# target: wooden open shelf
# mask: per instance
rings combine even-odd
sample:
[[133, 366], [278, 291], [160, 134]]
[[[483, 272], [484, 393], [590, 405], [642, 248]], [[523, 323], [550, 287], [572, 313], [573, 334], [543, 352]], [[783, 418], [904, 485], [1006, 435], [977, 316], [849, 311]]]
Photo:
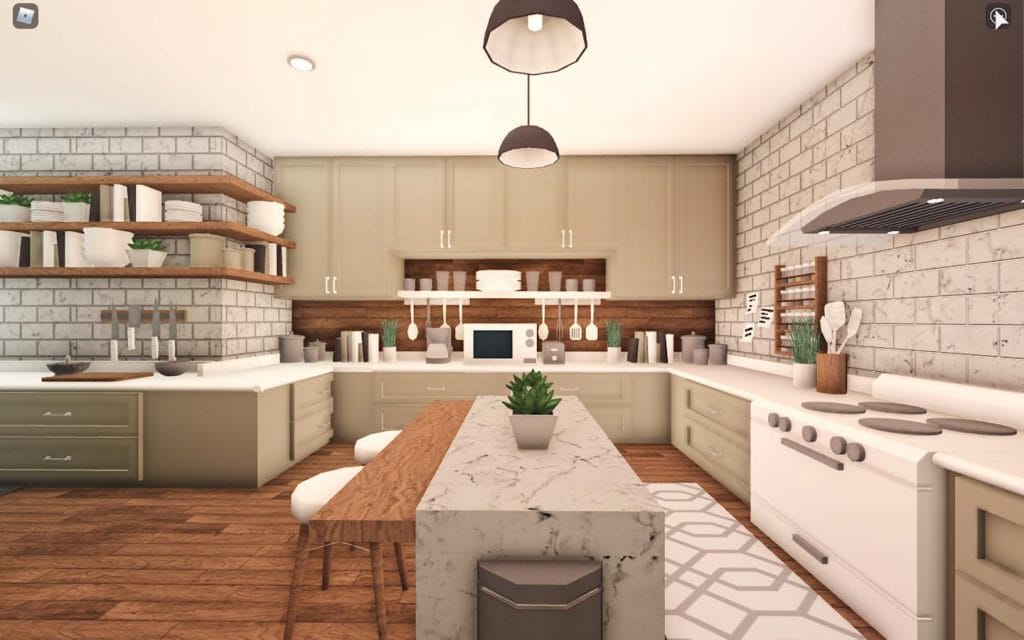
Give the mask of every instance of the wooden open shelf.
[[[776, 265], [774, 272], [774, 354], [781, 356], [789, 356], [792, 352], [791, 348], [783, 343], [783, 338], [788, 332], [788, 325], [798, 321], [807, 321], [807, 316], [792, 320], [786, 319], [782, 314], [789, 311], [812, 311], [815, 327], [819, 324], [827, 298], [827, 256], [814, 257], [813, 264], [803, 265], [799, 268]], [[783, 291], [797, 287], [813, 287], [813, 293], [807, 296], [784, 298]], [[798, 304], [785, 304], [789, 302]], [[786, 275], [793, 272], [792, 276]]]
[[226, 279], [274, 285], [286, 285], [294, 283], [294, 278], [284, 277], [224, 267], [176, 267], [142, 268], [128, 267], [116, 268], [94, 267], [70, 268], [44, 267], [40, 268], [0, 268], [0, 278], [197, 278]]
[[285, 205], [285, 211], [291, 213], [296, 211], [295, 206], [234, 176], [224, 175], [205, 176], [133, 175], [113, 175], [91, 176], [30, 176], [0, 177], [0, 188], [16, 193], [30, 195], [37, 194], [56, 194], [81, 191], [89, 191], [101, 185], [123, 184], [128, 185], [144, 185], [157, 189], [166, 194], [222, 194], [243, 202], [256, 200], [275, 201]]
[[20, 223], [0, 222], [0, 230], [27, 233], [33, 231], [69, 231], [80, 232], [86, 227], [98, 227], [109, 228], [132, 232], [138, 235], [153, 237], [158, 236], [186, 236], [193, 233], [207, 233], [221, 236], [243, 242], [267, 242], [283, 246], [291, 249], [297, 247], [295, 242], [282, 237], [274, 236], [242, 224], [230, 222], [199, 222], [195, 223], [181, 222], [70, 222], [42, 223], [26, 222]]

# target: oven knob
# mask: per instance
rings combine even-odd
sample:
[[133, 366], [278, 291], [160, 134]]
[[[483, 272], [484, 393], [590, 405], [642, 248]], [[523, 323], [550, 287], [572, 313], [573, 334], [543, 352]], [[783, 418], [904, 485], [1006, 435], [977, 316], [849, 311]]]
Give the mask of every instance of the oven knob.
[[792, 427], [791, 420], [787, 417], [780, 417], [778, 421], [778, 427], [781, 431], [786, 432], [790, 431]]
[[865, 460], [866, 456], [866, 452], [864, 446], [858, 443], [850, 443], [848, 447], [847, 455], [853, 462], [861, 462]]
[[802, 438], [807, 442], [812, 443], [816, 441], [817, 437], [817, 431], [813, 426], [807, 425], [802, 428]]
[[528, 328], [527, 330], [526, 328], [525, 334], [528, 338], [532, 338], [534, 335], [534, 331], [532, 328]]
[[837, 436], [830, 439], [830, 447], [833, 453], [838, 455], [842, 455], [846, 453], [847, 449], [847, 441], [841, 437]]
[[534, 340], [532, 339], [527, 339], [525, 342], [525, 346], [528, 347], [533, 347], [534, 345]]
[[779, 420], [779, 415], [773, 412], [768, 415], [768, 423], [770, 427], [775, 428], [778, 426]]

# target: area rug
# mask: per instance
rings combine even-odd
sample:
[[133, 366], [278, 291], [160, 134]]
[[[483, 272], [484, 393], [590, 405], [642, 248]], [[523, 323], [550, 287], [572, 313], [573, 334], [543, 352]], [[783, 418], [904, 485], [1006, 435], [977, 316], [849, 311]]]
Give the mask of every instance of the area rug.
[[16, 491], [22, 488], [21, 486], [13, 485], [0, 485], [0, 496]]
[[661, 506], [666, 509], [666, 640], [844, 640], [863, 637], [824, 600], [813, 591], [778, 558], [697, 484], [679, 483], [652, 483], [646, 486]]

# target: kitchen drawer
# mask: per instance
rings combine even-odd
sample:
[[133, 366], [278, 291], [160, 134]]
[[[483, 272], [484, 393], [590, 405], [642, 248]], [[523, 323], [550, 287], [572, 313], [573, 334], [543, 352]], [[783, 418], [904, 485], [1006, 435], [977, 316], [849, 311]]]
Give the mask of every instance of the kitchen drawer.
[[12, 437], [0, 437], [0, 480], [7, 481], [39, 482], [92, 481], [103, 483], [121, 480], [135, 482], [141, 479], [139, 459], [140, 440], [136, 438], [109, 437], [91, 438], [49, 437], [30, 438]]
[[750, 457], [749, 450], [736, 445], [717, 428], [691, 416], [683, 416], [680, 422], [682, 442], [679, 448], [689, 457], [741, 499], [749, 503], [750, 497]]
[[483, 373], [477, 374], [437, 373], [424, 374], [416, 373], [391, 373], [376, 375], [375, 401], [402, 402], [406, 401], [422, 403], [426, 400], [430, 401], [438, 399], [472, 399], [480, 395], [493, 395], [501, 393], [501, 388], [496, 375]]
[[298, 415], [304, 408], [321, 402], [326, 399], [330, 399], [332, 394], [333, 373], [324, 375], [291, 384], [293, 417]]
[[955, 568], [1020, 605], [1024, 607], [1024, 557], [1020, 554], [1024, 546], [1024, 497], [959, 475], [955, 480]]
[[556, 396], [577, 396], [586, 405], [602, 403], [611, 404], [621, 404], [629, 402], [632, 382], [628, 374], [588, 374], [552, 373], [547, 375], [553, 386], [553, 390]]
[[305, 405], [296, 406], [292, 405], [291, 418], [293, 422], [308, 418], [312, 416], [319, 416], [326, 415], [329, 417], [334, 411], [334, 401], [332, 397], [328, 397]]
[[373, 428], [371, 432], [375, 432], [379, 430], [401, 430], [414, 419], [427, 407], [429, 403], [424, 404], [376, 405], [373, 409]]
[[686, 402], [687, 409], [740, 435], [744, 440], [749, 440], [750, 418], [750, 402], [745, 400], [696, 383], [688, 382], [686, 386], [688, 390]]
[[955, 639], [960, 640], [1024, 640], [1024, 608], [1009, 601], [992, 592], [960, 571], [957, 571], [954, 582], [955, 602]]
[[294, 422], [292, 426], [293, 434], [293, 460], [300, 460], [327, 444], [330, 440], [333, 434], [331, 419], [331, 412], [321, 412], [317, 414], [312, 414], [300, 420]]
[[28, 436], [89, 435], [133, 436], [138, 434], [141, 399], [141, 394], [77, 392], [46, 392], [30, 393], [8, 392], [0, 394], [0, 436]]

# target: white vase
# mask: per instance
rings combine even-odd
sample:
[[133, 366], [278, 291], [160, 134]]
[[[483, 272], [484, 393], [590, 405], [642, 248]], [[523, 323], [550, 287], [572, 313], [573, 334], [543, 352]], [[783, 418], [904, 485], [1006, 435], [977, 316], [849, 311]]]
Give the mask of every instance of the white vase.
[[621, 347], [607, 347], [607, 362], [612, 363], [618, 362], [620, 358], [621, 352]]
[[167, 252], [148, 249], [128, 249], [127, 253], [132, 266], [133, 267], [154, 268], [161, 267], [167, 256]]
[[520, 415], [512, 414], [510, 420], [516, 442], [519, 449], [547, 449], [554, 431], [557, 419], [557, 415]]
[[89, 222], [89, 217], [91, 205], [89, 203], [77, 202], [65, 202], [62, 206], [66, 222]]
[[816, 364], [803, 364], [793, 362], [793, 385], [797, 388], [815, 388], [816, 384]]
[[382, 350], [382, 358], [383, 362], [397, 362], [397, 346], [385, 346]]

